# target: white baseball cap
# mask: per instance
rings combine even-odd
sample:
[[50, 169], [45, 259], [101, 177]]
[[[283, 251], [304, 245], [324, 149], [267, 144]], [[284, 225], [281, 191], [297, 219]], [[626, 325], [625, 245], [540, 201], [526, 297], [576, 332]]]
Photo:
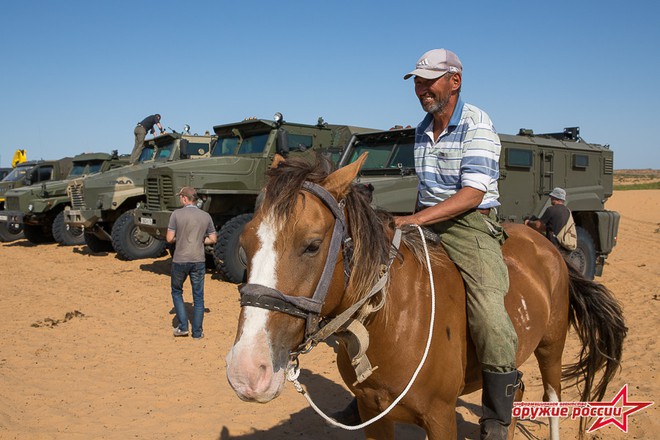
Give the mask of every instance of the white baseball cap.
[[449, 50], [443, 49], [433, 49], [423, 54], [416, 64], [416, 69], [402, 77], [406, 80], [413, 76], [418, 76], [425, 79], [436, 79], [444, 75], [449, 72], [462, 72], [462, 64], [456, 54]]

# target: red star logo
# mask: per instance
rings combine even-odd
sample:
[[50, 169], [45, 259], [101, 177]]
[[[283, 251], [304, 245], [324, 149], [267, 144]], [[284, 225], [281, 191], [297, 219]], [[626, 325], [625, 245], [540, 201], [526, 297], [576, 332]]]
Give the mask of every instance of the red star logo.
[[[628, 401], [628, 386], [626, 383], [616, 395], [611, 402], [588, 403], [591, 407], [618, 407], [618, 404], [621, 400], [621, 407], [622, 411], [621, 416], [621, 420], [618, 420], [614, 417], [599, 417], [589, 429], [587, 432], [592, 432], [609, 424], [613, 424], [626, 433], [628, 432], [628, 416], [641, 410], [653, 404], [655, 402], [632, 402]], [[624, 410], [629, 407], [631, 409]]]

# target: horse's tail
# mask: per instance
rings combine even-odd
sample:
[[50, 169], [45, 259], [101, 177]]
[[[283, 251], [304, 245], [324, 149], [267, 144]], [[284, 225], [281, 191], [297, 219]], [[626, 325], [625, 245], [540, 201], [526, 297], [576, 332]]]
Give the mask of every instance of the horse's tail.
[[[628, 330], [624, 322], [622, 308], [618, 301], [606, 287], [593, 281], [585, 279], [571, 264], [567, 263], [569, 271], [569, 321], [577, 333], [582, 344], [582, 348], [577, 362], [564, 367], [562, 373], [562, 379], [566, 381], [574, 380], [581, 392], [581, 401], [599, 401], [603, 398], [609, 383], [620, 367], [624, 339]], [[594, 385], [596, 375], [603, 368], [601, 379]]]

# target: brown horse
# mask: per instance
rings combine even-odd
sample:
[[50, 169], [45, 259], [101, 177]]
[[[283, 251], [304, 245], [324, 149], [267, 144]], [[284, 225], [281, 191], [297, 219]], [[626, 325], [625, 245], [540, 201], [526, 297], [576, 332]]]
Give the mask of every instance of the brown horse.
[[[421, 359], [431, 321], [429, 273], [419, 253], [419, 234], [415, 231], [404, 235], [404, 243], [392, 259], [392, 216], [375, 212], [363, 194], [351, 185], [365, 157], [331, 174], [328, 165], [292, 159], [271, 168], [265, 194], [251, 222], [247, 224], [240, 240], [248, 259], [248, 283], [240, 289], [242, 305], [235, 342], [227, 356], [227, 379], [239, 397], [245, 401], [267, 402], [278, 396], [285, 381], [285, 373], [296, 359], [298, 353], [323, 322], [342, 313], [370, 292], [389, 265], [389, 281], [354, 314], [368, 330], [369, 344], [366, 354], [372, 365], [379, 367], [360, 382], [356, 381], [356, 372], [345, 350], [339, 350], [338, 365], [343, 379], [356, 396], [362, 421], [375, 417], [400, 395]], [[509, 237], [502, 249], [510, 274], [510, 289], [505, 302], [519, 338], [517, 360], [519, 366], [534, 352], [541, 370], [545, 401], [559, 401], [562, 387], [562, 354], [569, 325], [573, 324], [584, 347], [578, 361], [563, 370], [563, 379], [580, 383], [582, 400], [600, 400], [619, 365], [626, 329], [618, 303], [604, 286], [582, 279], [543, 236], [525, 226], [512, 224], [506, 227]], [[458, 396], [481, 388], [480, 369], [466, 323], [466, 298], [461, 276], [440, 245], [430, 245], [432, 271], [437, 303], [430, 350], [417, 378], [404, 398], [384, 417], [364, 429], [368, 439], [393, 439], [395, 421], [416, 424], [425, 429], [430, 440], [456, 438], [455, 408]], [[558, 420], [551, 422], [551, 438], [558, 438]]]

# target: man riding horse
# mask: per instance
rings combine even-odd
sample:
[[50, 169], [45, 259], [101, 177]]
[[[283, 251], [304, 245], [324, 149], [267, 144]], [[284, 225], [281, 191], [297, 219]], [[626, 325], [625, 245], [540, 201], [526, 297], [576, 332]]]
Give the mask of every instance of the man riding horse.
[[[498, 196], [499, 159], [501, 147], [499, 138], [488, 115], [480, 109], [461, 100], [462, 64], [453, 52], [443, 49], [434, 49], [422, 55], [413, 71], [405, 75], [404, 80], [414, 77], [415, 93], [427, 115], [417, 127], [414, 150], [416, 171], [420, 181], [417, 209], [413, 215], [394, 218], [397, 227], [412, 224], [429, 226], [439, 234], [442, 243], [451, 259], [457, 266], [466, 285], [469, 330], [481, 364], [483, 384], [482, 397], [483, 416], [480, 421], [482, 439], [505, 439], [511, 418], [515, 390], [519, 386], [521, 373], [516, 370], [515, 357], [518, 338], [504, 306], [504, 297], [509, 289], [509, 278], [500, 247], [506, 237], [496, 218], [496, 210], [499, 205]], [[352, 419], [350, 412], [345, 410], [339, 417], [348, 421]]]

